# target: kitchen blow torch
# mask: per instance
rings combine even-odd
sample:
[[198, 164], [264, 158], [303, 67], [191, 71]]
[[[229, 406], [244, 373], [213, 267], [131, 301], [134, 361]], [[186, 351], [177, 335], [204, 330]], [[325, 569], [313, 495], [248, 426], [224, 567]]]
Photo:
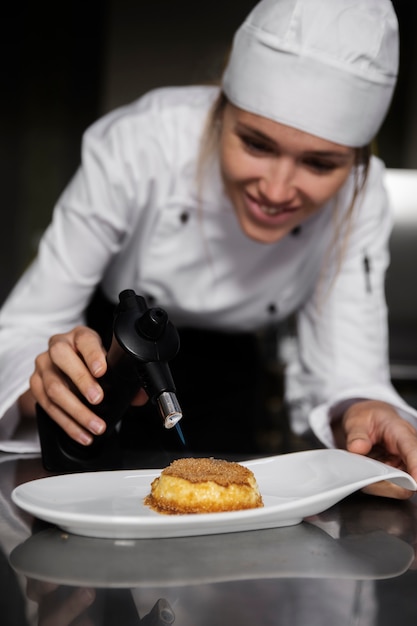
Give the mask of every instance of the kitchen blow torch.
[[51, 419], [40, 405], [37, 405], [37, 420], [42, 452], [43, 463], [46, 469], [52, 471], [80, 471], [116, 468], [120, 462], [116, 443], [116, 427], [129, 407], [135, 395], [143, 387], [151, 400], [157, 407], [165, 428], [179, 427], [178, 423], [183, 415], [176, 396], [176, 390], [168, 362], [178, 353], [180, 343], [177, 330], [169, 320], [166, 311], [159, 307], [148, 307], [145, 298], [136, 294], [133, 290], [124, 290], [119, 295], [119, 302], [114, 312], [112, 341], [107, 356], [107, 372], [97, 380], [104, 390], [104, 399], [97, 405], [91, 405], [83, 396], [77, 394], [86, 406], [107, 423], [106, 431], [101, 435], [95, 436], [91, 445], [84, 446], [74, 441]]

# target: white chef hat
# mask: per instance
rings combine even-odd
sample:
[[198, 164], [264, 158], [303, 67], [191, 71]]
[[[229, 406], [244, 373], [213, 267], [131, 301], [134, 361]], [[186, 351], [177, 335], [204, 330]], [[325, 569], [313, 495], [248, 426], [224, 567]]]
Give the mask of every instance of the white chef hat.
[[223, 90], [230, 101], [238, 107], [342, 145], [358, 147], [368, 144], [375, 136], [384, 119], [390, 104], [396, 81], [399, 53], [398, 24], [391, 0], [262, 0], [255, 7], [238, 30], [235, 36], [230, 58], [223, 77]]

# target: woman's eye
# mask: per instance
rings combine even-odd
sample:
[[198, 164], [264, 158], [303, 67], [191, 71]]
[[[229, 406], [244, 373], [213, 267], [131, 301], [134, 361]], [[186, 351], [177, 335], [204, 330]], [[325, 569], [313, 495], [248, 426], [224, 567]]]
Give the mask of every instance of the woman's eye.
[[263, 153], [271, 153], [272, 149], [270, 145], [263, 141], [253, 137], [242, 135], [240, 138], [243, 144], [248, 150], [252, 152]]
[[330, 161], [318, 159], [306, 159], [304, 162], [309, 168], [319, 173], [325, 173], [333, 171], [337, 167], [336, 164]]

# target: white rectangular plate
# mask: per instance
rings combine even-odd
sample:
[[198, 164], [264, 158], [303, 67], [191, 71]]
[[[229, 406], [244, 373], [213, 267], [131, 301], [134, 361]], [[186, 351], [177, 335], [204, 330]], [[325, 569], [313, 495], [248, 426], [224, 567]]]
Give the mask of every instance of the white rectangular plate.
[[70, 533], [86, 536], [108, 538], [149, 538], [205, 535], [288, 526], [300, 523], [305, 517], [320, 513], [350, 494], [370, 484], [384, 480], [391, 481], [411, 490], [417, 490], [417, 484], [407, 473], [366, 457], [335, 449], [306, 451], [242, 462], [254, 472], [264, 501], [264, 508], [221, 513], [182, 515], [163, 515], [150, 510], [142, 501], [149, 492], [152, 480], [159, 475], [161, 470], [123, 470], [60, 475], [36, 480], [18, 486], [12, 493], [13, 502], [29, 513]]

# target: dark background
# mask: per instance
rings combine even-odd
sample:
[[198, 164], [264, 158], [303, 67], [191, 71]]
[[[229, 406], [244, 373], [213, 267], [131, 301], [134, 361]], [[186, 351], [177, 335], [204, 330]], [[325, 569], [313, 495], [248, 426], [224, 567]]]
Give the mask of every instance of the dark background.
[[[206, 82], [217, 78], [220, 74], [233, 32], [254, 4], [253, 0], [212, 0], [208, 3], [191, 0], [158, 0], [147, 2], [140, 0], [89, 0], [54, 3], [53, 2], [17, 2], [3, 11], [1, 32], [2, 83], [0, 153], [2, 199], [0, 241], [0, 304], [35, 253], [39, 238], [49, 220], [54, 203], [78, 165], [81, 135], [87, 126], [104, 113], [139, 96], [155, 86]], [[417, 24], [417, 3], [412, 0], [394, 0], [402, 34], [400, 79], [391, 110], [378, 139], [378, 152], [390, 168], [417, 168], [417, 83], [416, 79], [417, 43], [415, 32]]]

